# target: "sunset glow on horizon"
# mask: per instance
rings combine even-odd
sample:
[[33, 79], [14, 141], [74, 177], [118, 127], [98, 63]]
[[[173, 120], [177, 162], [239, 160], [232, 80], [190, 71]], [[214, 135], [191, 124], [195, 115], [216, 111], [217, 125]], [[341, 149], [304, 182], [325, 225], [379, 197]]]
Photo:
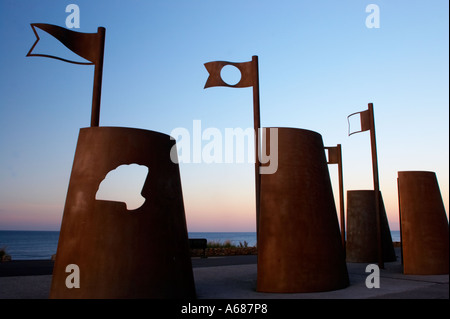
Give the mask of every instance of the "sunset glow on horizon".
[[[348, 190], [373, 189], [370, 137], [366, 131], [348, 137], [347, 115], [367, 109], [368, 102], [374, 104], [380, 186], [391, 230], [399, 230], [397, 172], [411, 170], [435, 172], [448, 218], [449, 204], [449, 37], [448, 1], [373, 1], [379, 8], [379, 25], [371, 25], [365, 8], [372, 2], [350, 1], [232, 1], [224, 2], [188, 1], [94, 1], [71, 1], [80, 8], [80, 26], [73, 31], [95, 33], [100, 25], [106, 28], [100, 126], [134, 127], [163, 133], [188, 132], [190, 140], [191, 162], [179, 164], [187, 226], [189, 232], [256, 232], [254, 163], [248, 160], [226, 162], [226, 153], [238, 149], [225, 147], [226, 131], [253, 129], [252, 88], [203, 88], [209, 75], [203, 64], [212, 61], [246, 62], [258, 55], [262, 127], [293, 127], [315, 131], [321, 134], [325, 146], [342, 145], [345, 206]], [[66, 27], [66, 2], [24, 0], [19, 3], [0, 1], [1, 71], [0, 88], [0, 230], [59, 230], [80, 128], [89, 126], [94, 68], [40, 57], [24, 57], [36, 40], [29, 23], [46, 23]], [[42, 41], [36, 47], [36, 52], [74, 57], [50, 37], [40, 34]], [[198, 156], [200, 162], [193, 162], [195, 147], [209, 155], [215, 137], [220, 145], [220, 163], [207, 163], [213, 158]], [[339, 212], [337, 165], [328, 165], [338, 216]], [[251, 140], [241, 149], [254, 150]], [[231, 82], [237, 81], [232, 69], [228, 75]], [[196, 130], [202, 134], [193, 144]], [[152, 168], [147, 169], [151, 179]]]

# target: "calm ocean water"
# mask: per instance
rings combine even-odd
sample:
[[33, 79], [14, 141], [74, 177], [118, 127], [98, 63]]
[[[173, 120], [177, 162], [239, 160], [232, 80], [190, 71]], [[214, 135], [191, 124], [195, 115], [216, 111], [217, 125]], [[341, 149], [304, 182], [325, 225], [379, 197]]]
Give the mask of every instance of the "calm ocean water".
[[50, 259], [52, 255], [56, 253], [57, 245], [59, 237], [59, 231], [0, 231], [0, 249], [4, 248], [11, 257], [12, 260], [37, 260]]
[[[0, 249], [5, 248], [6, 252], [11, 256], [12, 260], [41, 260], [50, 259], [52, 255], [56, 253], [59, 235], [59, 231], [0, 231]], [[222, 243], [228, 240], [233, 244], [238, 245], [247, 241], [248, 246], [256, 246], [256, 232], [189, 232], [189, 238], [205, 238], [209, 241], [220, 242]], [[393, 241], [400, 241], [400, 231], [391, 231]]]

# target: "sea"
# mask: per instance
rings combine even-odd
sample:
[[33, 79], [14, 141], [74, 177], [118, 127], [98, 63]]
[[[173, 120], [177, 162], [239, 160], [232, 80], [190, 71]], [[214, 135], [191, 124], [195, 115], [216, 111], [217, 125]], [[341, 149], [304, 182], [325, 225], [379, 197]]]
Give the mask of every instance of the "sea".
[[[59, 236], [59, 231], [0, 231], [0, 250], [4, 249], [8, 255], [10, 255], [12, 260], [46, 260], [51, 259], [51, 256], [56, 253]], [[256, 246], [256, 232], [188, 232], [188, 238], [205, 238], [210, 242], [222, 243], [229, 241], [233, 244], [239, 246], [240, 244], [245, 245], [245, 243], [250, 247]], [[395, 242], [400, 242], [400, 231], [391, 231], [392, 240]]]

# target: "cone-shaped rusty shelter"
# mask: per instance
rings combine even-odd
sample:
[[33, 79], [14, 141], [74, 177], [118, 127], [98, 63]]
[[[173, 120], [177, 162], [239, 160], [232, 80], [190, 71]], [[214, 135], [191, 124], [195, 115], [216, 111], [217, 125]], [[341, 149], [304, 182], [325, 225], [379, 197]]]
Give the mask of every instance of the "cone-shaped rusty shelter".
[[[373, 190], [351, 190], [347, 192], [347, 229], [346, 258], [347, 262], [375, 263], [378, 259], [377, 232], [377, 226], [375, 200], [375, 195]], [[390, 230], [382, 197], [381, 192], [379, 193], [380, 202], [381, 242], [384, 262], [391, 262], [396, 260], [395, 252], [392, 241]]]
[[[169, 136], [156, 132], [138, 129], [114, 127], [81, 128], [68, 189], [54, 268], [50, 298], [195, 298], [195, 290], [189, 248], [179, 168], [170, 158], [170, 152], [175, 143]], [[132, 211], [127, 210], [125, 203], [94, 199], [100, 184], [109, 171], [116, 169], [120, 165], [134, 163], [148, 167], [149, 172], [141, 193], [146, 200], [142, 206]], [[66, 271], [66, 266], [76, 264], [79, 269], [79, 288], [67, 287], [66, 280], [69, 275]]]
[[449, 226], [435, 172], [419, 171], [400, 171], [398, 174], [398, 190], [401, 231], [403, 270], [405, 274], [422, 275], [449, 274]]
[[[322, 138], [320, 134], [308, 130], [292, 128], [273, 128], [263, 130], [263, 142], [266, 146], [266, 153], [278, 152], [278, 168], [274, 174], [261, 174], [261, 199], [258, 241], [258, 259], [257, 290], [261, 292], [275, 292], [284, 293], [324, 291], [340, 289], [348, 286], [349, 282], [343, 247], [341, 241], [338, 220]], [[278, 138], [271, 141], [269, 135], [278, 133]]]

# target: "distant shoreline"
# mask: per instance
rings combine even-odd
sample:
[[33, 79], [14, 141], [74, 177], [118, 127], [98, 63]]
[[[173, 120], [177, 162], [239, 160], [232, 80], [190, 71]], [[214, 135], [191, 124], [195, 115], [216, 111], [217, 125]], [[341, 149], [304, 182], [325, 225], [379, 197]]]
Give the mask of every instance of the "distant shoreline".
[[[232, 256], [253, 255], [257, 255], [257, 247], [241, 247], [219, 248], [206, 248], [205, 253], [200, 249], [193, 249], [190, 251], [191, 257], [199, 257], [203, 258], [203, 257]], [[4, 262], [0, 262], [2, 264], [8, 263], [12, 261], [15, 262], [31, 262], [54, 261], [55, 255], [48, 259], [28, 259], [30, 260], [22, 259], [16, 260], [12, 259]], [[393, 242], [394, 248], [401, 248], [401, 242]]]
[[[13, 261], [24, 260], [50, 260], [52, 256], [57, 253], [57, 245], [59, 238], [59, 231], [0, 231], [0, 251], [3, 247]], [[207, 248], [232, 248], [234, 249], [211, 251], [207, 254], [210, 256], [230, 256], [237, 255], [256, 254], [256, 249], [253, 251], [238, 249], [239, 248], [250, 248], [256, 246], [256, 232], [188, 232], [189, 239], [202, 238], [207, 239], [208, 244], [211, 243]], [[400, 247], [400, 231], [391, 231], [391, 236], [395, 247]]]

